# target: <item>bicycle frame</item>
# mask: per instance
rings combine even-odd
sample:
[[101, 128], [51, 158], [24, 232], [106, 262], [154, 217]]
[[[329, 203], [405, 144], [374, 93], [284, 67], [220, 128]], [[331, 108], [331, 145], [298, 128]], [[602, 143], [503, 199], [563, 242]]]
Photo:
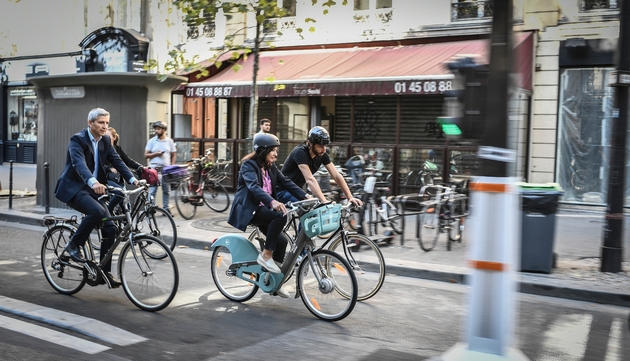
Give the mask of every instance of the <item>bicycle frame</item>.
[[[243, 237], [239, 235], [227, 235], [219, 238], [213, 243], [212, 248], [223, 246], [229, 250], [233, 258], [229, 270], [234, 276], [256, 285], [265, 292], [270, 293], [275, 292], [293, 273], [289, 271], [300, 264], [297, 260], [302, 250], [306, 250], [306, 256], [302, 261], [308, 260], [312, 269], [316, 267], [311, 254], [315, 250], [315, 246], [313, 242], [306, 234], [304, 228], [301, 228], [295, 240], [290, 249], [285, 255], [285, 259], [281, 268], [281, 273], [277, 274], [263, 271], [261, 266], [256, 261], [259, 252], [253, 244]], [[321, 281], [319, 274], [315, 272], [316, 277], [320, 283]], [[299, 208], [295, 207], [291, 212], [297, 212]], [[255, 279], [250, 278], [251, 275], [256, 275]], [[306, 202], [307, 201], [300, 201], [295, 203]], [[312, 202], [317, 200], [306, 200]]]

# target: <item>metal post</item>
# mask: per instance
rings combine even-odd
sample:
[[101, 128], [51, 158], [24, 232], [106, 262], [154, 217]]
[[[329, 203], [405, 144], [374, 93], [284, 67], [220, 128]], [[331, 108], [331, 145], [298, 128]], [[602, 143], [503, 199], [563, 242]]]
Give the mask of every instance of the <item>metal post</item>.
[[611, 146], [606, 215], [603, 236], [603, 244], [601, 250], [601, 272], [622, 272], [623, 242], [623, 227], [624, 213], [623, 209], [625, 197], [625, 173], [628, 115], [629, 108], [628, 101], [630, 82], [623, 78], [629, 76], [630, 66], [630, 35], [630, 4], [624, 0], [621, 4], [620, 35], [618, 43], [619, 55], [617, 71], [613, 73], [614, 78], [611, 82], [615, 89], [614, 105], [612, 115]]
[[9, 183], [9, 209], [12, 209], [12, 199], [13, 181], [13, 160], [10, 160], [10, 164]]
[[45, 206], [45, 213], [48, 214], [50, 213], [50, 199], [49, 190], [50, 190], [49, 183], [49, 163], [45, 161], [44, 166], [44, 179], [45, 183], [44, 186]]

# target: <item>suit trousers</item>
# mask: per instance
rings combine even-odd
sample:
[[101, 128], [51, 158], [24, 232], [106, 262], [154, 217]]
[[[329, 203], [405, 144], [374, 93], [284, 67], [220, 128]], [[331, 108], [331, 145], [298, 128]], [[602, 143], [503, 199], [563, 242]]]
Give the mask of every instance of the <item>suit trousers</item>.
[[[79, 225], [76, 232], [73, 236], [71, 240], [76, 246], [83, 247], [93, 229], [105, 218], [111, 217], [104, 200], [98, 201], [98, 195], [86, 186], [73, 197], [67, 204], [74, 209], [86, 215]], [[113, 245], [116, 234], [116, 229], [113, 221], [109, 220], [104, 222], [101, 231], [101, 238], [100, 260], [102, 260], [111, 246]], [[105, 272], [111, 272], [111, 260], [105, 264], [101, 264], [101, 269]]]

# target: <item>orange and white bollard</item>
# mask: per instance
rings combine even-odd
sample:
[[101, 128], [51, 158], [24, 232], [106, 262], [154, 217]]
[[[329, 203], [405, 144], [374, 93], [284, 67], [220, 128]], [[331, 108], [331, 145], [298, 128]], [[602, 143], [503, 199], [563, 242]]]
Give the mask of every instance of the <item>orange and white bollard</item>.
[[515, 185], [517, 179], [508, 177], [475, 177], [470, 184], [470, 203], [472, 207], [467, 223], [471, 248], [469, 254], [469, 265], [471, 269], [471, 278], [469, 298], [469, 310], [466, 328], [466, 343], [458, 343], [439, 358], [445, 361], [482, 360], [486, 361], [503, 360], [529, 360], [520, 350], [511, 347], [516, 320], [515, 314], [516, 270], [518, 265], [517, 248], [519, 244], [520, 226], [519, 207], [520, 203], [519, 192]]

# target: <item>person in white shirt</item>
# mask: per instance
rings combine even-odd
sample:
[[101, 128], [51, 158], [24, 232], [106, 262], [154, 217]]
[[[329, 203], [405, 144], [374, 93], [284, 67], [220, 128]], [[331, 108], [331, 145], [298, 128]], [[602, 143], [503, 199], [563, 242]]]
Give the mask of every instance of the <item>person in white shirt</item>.
[[[153, 124], [153, 126], [156, 136], [151, 138], [148, 142], [145, 148], [145, 158], [149, 160], [149, 166], [158, 170], [160, 174], [163, 167], [174, 164], [176, 160], [176, 147], [174, 141], [166, 135], [167, 123], [162, 121], [158, 121]], [[163, 208], [170, 213], [169, 206], [169, 198], [170, 184], [162, 184], [163, 204]], [[152, 201], [155, 202], [155, 196], [157, 192], [157, 186], [152, 186], [150, 189], [150, 194], [152, 197]]]

